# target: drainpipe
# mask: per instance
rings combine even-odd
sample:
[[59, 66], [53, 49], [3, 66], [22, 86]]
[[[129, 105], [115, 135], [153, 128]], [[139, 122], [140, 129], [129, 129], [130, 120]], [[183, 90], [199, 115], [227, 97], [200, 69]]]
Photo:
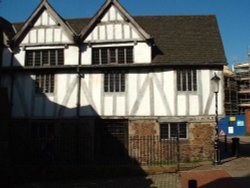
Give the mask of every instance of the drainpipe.
[[10, 68], [10, 73], [11, 81], [10, 96], [10, 116], [12, 117], [13, 102], [14, 98], [13, 99], [14, 87], [14, 77], [13, 73], [14, 57], [14, 53], [15, 55], [14, 51], [14, 47], [9, 49], [11, 49], [11, 53]]
[[[10, 94], [10, 105], [9, 114], [10, 122], [8, 124], [8, 145], [9, 165], [12, 165], [13, 156], [12, 145], [12, 131], [11, 127], [12, 123], [13, 107], [13, 98], [14, 82], [13, 68], [14, 62], [14, 49], [15, 49], [11, 44], [9, 48], [11, 50], [11, 54], [10, 67], [10, 77], [11, 81]], [[12, 45], [12, 40], [11, 43]]]
[[80, 72], [81, 58], [81, 47], [79, 43], [78, 50], [78, 65], [77, 69], [78, 79], [78, 83], [77, 98], [77, 117], [80, 118], [80, 114], [81, 98], [81, 78], [82, 76]]
[[81, 60], [81, 47], [80, 38], [77, 38], [78, 50], [78, 65], [77, 69], [78, 79], [77, 98], [77, 117], [76, 130], [75, 128], [76, 134], [76, 160], [77, 164], [80, 164], [80, 115], [81, 99], [81, 74], [80, 70]]

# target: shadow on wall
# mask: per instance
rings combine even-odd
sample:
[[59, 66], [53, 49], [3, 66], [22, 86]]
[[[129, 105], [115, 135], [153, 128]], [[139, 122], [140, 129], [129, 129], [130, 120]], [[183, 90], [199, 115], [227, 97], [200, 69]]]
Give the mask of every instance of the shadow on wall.
[[[14, 70], [3, 69], [1, 73], [3, 77], [2, 81], [3, 85], [10, 86], [8, 90], [10, 101], [15, 98], [11, 111], [20, 109], [27, 110], [27, 99], [24, 94], [36, 90], [36, 94], [31, 98], [43, 101], [39, 103], [33, 103], [32, 110], [37, 109], [44, 109], [42, 113], [46, 114], [46, 110], [43, 105], [54, 109], [57, 115], [61, 111], [61, 116], [58, 115], [47, 119], [30, 117], [28, 113], [21, 118], [12, 118], [5, 133], [8, 137], [6, 139], [8, 147], [0, 154], [6, 153], [6, 158], [0, 160], [0, 187], [11, 187], [38, 180], [46, 181], [61, 180], [65, 181], [75, 179], [99, 177], [121, 176], [122, 175], [127, 176], [142, 175], [143, 178], [146, 174], [140, 166], [139, 163], [128, 155], [128, 120], [107, 120], [100, 118], [91, 105], [81, 106], [78, 108], [68, 108], [51, 101], [48, 95], [36, 88], [37, 82], [31, 76], [31, 71], [25, 70], [21, 66]], [[35, 70], [35, 74], [61, 74], [55, 69], [51, 69], [47, 68], [46, 70]], [[144, 187], [149, 187], [152, 183], [151, 179], [140, 178], [143, 183]], [[77, 117], [77, 110], [87, 114], [86, 116]], [[73, 114], [75, 115], [64, 119], [64, 113]], [[32, 88], [25, 88], [26, 83], [31, 83]], [[25, 75], [26, 79], [21, 79], [19, 75]], [[12, 82], [5, 78], [13, 79], [13, 87], [11, 85]], [[12, 94], [11, 87], [14, 89]], [[18, 74], [14, 75], [17, 70]], [[1, 150], [4, 147], [0, 146]]]

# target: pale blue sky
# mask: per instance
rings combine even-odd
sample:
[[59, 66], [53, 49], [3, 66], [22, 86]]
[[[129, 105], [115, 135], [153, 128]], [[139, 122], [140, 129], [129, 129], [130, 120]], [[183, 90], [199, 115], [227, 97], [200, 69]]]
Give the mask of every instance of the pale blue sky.
[[[206, 14], [215, 14], [217, 17], [228, 62], [230, 65], [234, 60], [239, 63], [248, 60], [247, 54], [250, 43], [250, 0], [120, 0], [121, 3], [131, 15], [173, 15]], [[103, 3], [106, 0], [49, 0], [49, 1], [59, 14], [64, 18], [88, 17], [92, 17]], [[31, 14], [40, 1], [41, 0], [0, 0], [0, 15], [12, 22], [18, 22], [25, 21]]]

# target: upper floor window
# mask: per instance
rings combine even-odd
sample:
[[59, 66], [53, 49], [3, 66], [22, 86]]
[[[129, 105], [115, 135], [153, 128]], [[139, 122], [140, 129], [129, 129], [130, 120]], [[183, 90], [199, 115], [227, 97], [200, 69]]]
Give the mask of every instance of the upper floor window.
[[36, 93], [53, 93], [54, 91], [54, 87], [55, 79], [54, 74], [38, 74], [40, 75], [36, 75], [35, 85]]
[[104, 78], [104, 92], [125, 92], [125, 73], [115, 72], [111, 72], [109, 73], [105, 73]]
[[181, 70], [177, 70], [177, 87], [178, 91], [197, 91], [197, 75], [196, 70], [190, 69], [185, 69]]
[[107, 48], [93, 48], [92, 51], [92, 64], [128, 64], [133, 63], [133, 47], [109, 47]]
[[160, 124], [160, 137], [161, 139], [165, 139], [176, 138], [178, 135], [180, 139], [186, 139], [188, 138], [187, 125], [186, 123], [162, 123], [164, 124]]
[[58, 65], [63, 65], [64, 63], [64, 49], [44, 49], [42, 50], [27, 50], [26, 53], [26, 60], [25, 65], [28, 66], [44, 66], [49, 65], [53, 66]]

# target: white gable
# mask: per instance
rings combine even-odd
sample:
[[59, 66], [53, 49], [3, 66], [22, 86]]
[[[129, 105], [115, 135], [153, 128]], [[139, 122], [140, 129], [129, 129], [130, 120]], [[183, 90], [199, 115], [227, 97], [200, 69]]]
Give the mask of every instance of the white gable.
[[40, 16], [35, 23], [33, 27], [26, 35], [21, 44], [23, 45], [36, 44], [41, 44], [60, 43], [70, 43], [71, 41], [64, 30], [48, 12], [47, 10], [44, 10], [42, 14]]
[[102, 18], [100, 22], [96, 26], [88, 36], [85, 41], [86, 42], [90, 42], [111, 41], [132, 40], [139, 40], [143, 38], [141, 37], [140, 37], [139, 33], [135, 27], [132, 24], [125, 20], [125, 19], [121, 12], [113, 5], [109, 9]]

